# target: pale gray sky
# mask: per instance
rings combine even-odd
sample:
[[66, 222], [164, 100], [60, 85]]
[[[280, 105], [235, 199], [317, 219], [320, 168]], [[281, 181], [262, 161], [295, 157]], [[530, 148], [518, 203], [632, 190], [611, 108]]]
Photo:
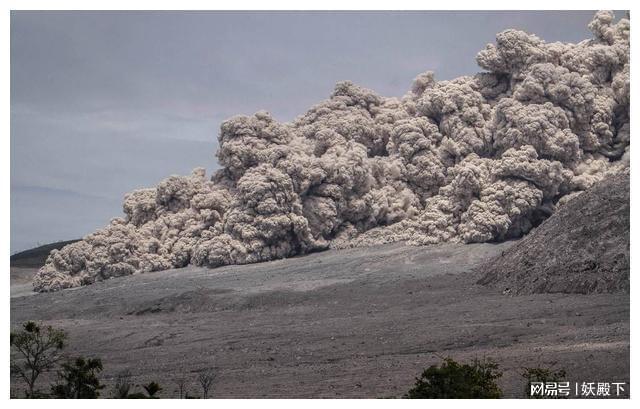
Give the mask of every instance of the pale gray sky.
[[401, 96], [407, 91], [414, 76], [426, 70], [435, 70], [437, 79], [449, 79], [479, 71], [474, 60], [476, 53], [506, 28], [519, 28], [548, 40], [576, 42], [591, 36], [586, 27], [594, 13], [590, 11], [548, 12], [18, 12], [11, 12], [11, 253], [56, 240], [78, 238], [107, 223], [111, 217], [120, 216], [123, 194], [136, 188], [153, 185], [170, 174], [188, 174], [193, 167], [202, 166], [209, 172], [217, 168], [214, 155], [219, 124], [227, 117], [267, 109], [280, 121], [289, 121], [329, 95], [336, 81], [348, 79], [388, 96]]

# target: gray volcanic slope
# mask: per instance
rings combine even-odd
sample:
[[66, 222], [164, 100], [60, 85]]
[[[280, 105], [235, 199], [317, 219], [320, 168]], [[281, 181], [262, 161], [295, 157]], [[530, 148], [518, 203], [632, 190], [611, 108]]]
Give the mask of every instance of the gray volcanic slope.
[[508, 292], [523, 293], [581, 293], [629, 291], [630, 261], [630, 178], [628, 171], [610, 176], [579, 196], [574, 198], [517, 244], [478, 268], [485, 275], [478, 283], [494, 286]]
[[[478, 265], [510, 248], [514, 242], [496, 244], [448, 245], [412, 248], [401, 243], [320, 253], [257, 264], [210, 269], [194, 267], [117, 278], [79, 288], [35, 295], [15, 290], [11, 302], [12, 328], [27, 320], [37, 320], [68, 330], [70, 338], [67, 354], [102, 357], [105, 365], [103, 380], [108, 386], [103, 395], [108, 396], [116, 373], [129, 368], [136, 383], [157, 381], [163, 386], [162, 397], [176, 397], [175, 377], [187, 376], [190, 393], [197, 394], [196, 373], [213, 367], [218, 375], [213, 391], [213, 397], [399, 397], [411, 387], [415, 378], [426, 367], [449, 355], [460, 362], [488, 356], [496, 359], [504, 373], [500, 383], [508, 397], [523, 397], [522, 367], [540, 365], [566, 369], [570, 381], [629, 382], [629, 294], [542, 294], [513, 296], [476, 284], [479, 275], [471, 272]], [[12, 394], [21, 394], [19, 380], [12, 379]], [[43, 390], [54, 375], [49, 372], [38, 385]]]

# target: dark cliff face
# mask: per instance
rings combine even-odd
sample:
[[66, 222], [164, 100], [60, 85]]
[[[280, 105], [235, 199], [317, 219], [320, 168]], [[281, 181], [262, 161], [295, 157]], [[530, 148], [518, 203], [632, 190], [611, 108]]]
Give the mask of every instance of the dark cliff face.
[[522, 294], [541, 293], [582, 293], [629, 292], [630, 261], [630, 177], [628, 171], [608, 177], [585, 192], [569, 201], [553, 215], [518, 243], [490, 261], [480, 266], [476, 271], [485, 274], [477, 283], [502, 289], [506, 293]]

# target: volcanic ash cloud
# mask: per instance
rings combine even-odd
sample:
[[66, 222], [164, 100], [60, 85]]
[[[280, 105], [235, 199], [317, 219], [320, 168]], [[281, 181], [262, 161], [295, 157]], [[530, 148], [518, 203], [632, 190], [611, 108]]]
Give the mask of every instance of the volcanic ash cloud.
[[222, 168], [207, 179], [204, 169], [196, 169], [190, 176], [171, 176], [153, 188], [138, 190], [126, 195], [123, 206], [124, 216], [79, 241], [51, 254], [33, 281], [35, 291], [51, 291], [88, 284], [112, 277], [193, 265], [213, 267], [264, 261], [330, 248], [341, 248], [399, 241], [418, 245], [448, 242], [485, 242], [522, 236], [570, 199], [610, 174], [628, 166], [629, 135], [629, 20], [624, 18], [615, 24], [612, 12], [598, 12], [589, 26], [595, 37], [576, 44], [548, 43], [523, 31], [507, 30], [498, 34], [495, 42], [478, 53], [477, 61], [484, 72], [447, 81], [436, 81], [432, 72], [421, 73], [403, 98], [387, 98], [348, 82], [339, 82], [331, 96], [290, 123], [278, 123], [266, 112], [230, 118], [221, 125], [217, 158]]

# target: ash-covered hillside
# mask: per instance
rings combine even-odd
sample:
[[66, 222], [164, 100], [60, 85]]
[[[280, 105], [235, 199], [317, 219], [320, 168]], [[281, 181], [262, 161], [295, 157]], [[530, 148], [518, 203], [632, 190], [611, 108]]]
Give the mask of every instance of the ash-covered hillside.
[[477, 269], [486, 274], [478, 283], [494, 286], [511, 293], [573, 293], [630, 292], [630, 177], [628, 171], [609, 176], [584, 193], [573, 199], [521, 241]]
[[449, 81], [436, 81], [430, 71], [417, 76], [410, 91], [401, 98], [386, 98], [346, 81], [337, 84], [332, 96], [290, 123], [278, 123], [266, 112], [231, 118], [221, 125], [217, 158], [222, 168], [209, 179], [201, 168], [187, 177], [172, 176], [153, 188], [135, 191], [124, 198], [124, 217], [113, 220], [110, 225], [59, 251], [53, 251], [33, 282], [35, 291], [51, 291], [113, 277], [195, 264], [205, 266], [252, 263], [330, 248], [340, 248], [398, 241], [420, 244], [497, 241], [522, 236], [564, 205], [566, 201], [608, 175], [628, 165], [629, 129], [629, 19], [623, 18], [615, 24], [612, 12], [598, 12], [589, 26], [594, 37], [576, 44], [545, 42], [534, 35], [507, 29], [476, 56], [483, 72]]

